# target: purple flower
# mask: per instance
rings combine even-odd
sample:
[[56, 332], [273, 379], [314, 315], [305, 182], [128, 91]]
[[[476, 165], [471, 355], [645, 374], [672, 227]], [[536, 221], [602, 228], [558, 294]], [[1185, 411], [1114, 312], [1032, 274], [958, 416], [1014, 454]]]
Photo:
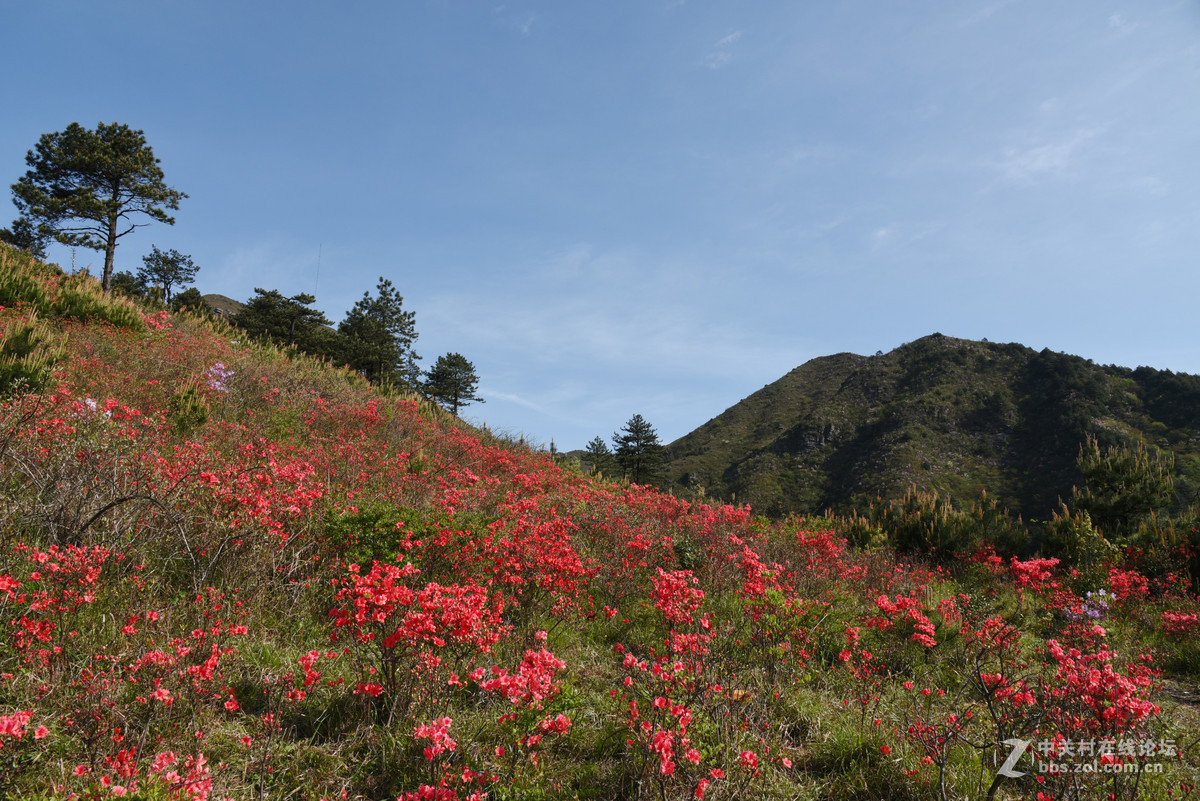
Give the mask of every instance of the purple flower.
[[225, 382], [235, 374], [233, 370], [226, 367], [223, 363], [217, 362], [210, 367], [208, 373], [209, 377], [207, 385], [210, 389], [220, 392], [227, 392], [228, 389]]

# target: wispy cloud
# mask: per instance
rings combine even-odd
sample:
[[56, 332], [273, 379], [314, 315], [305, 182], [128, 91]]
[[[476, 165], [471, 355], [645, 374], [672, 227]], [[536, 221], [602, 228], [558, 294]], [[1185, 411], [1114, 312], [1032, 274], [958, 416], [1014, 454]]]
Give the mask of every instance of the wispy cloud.
[[737, 30], [723, 37], [716, 42], [704, 61], [705, 66], [711, 69], [720, 69], [729, 64], [733, 59], [733, 46], [744, 36], [744, 31]]
[[697, 376], [725, 376], [747, 369], [746, 352], [762, 353], [762, 343], [753, 339], [738, 319], [717, 323], [696, 303], [708, 282], [722, 274], [716, 266], [672, 260], [667, 264], [643, 253], [597, 251], [586, 245], [576, 245], [514, 276], [492, 294], [456, 290], [426, 301], [421, 312], [430, 325], [453, 330], [463, 349], [492, 351], [497, 358], [517, 364], [563, 365], [564, 369], [586, 364], [599, 371], [614, 369], [656, 375], [666, 370]]
[[989, 4], [964, 19], [959, 23], [960, 27], [969, 27], [983, 22], [990, 18], [1007, 6], [1011, 4], [1012, 0], [1001, 0]]
[[877, 249], [906, 247], [937, 234], [947, 228], [947, 223], [943, 221], [932, 221], [924, 223], [904, 223], [894, 222], [878, 227], [871, 231], [869, 238], [872, 248]]
[[497, 391], [491, 391], [484, 389], [479, 392], [487, 399], [506, 401], [543, 414], [546, 410], [543, 406], [528, 400], [516, 394]]
[[1133, 181], [1133, 187], [1138, 190], [1152, 196], [1159, 197], [1166, 196], [1169, 192], [1169, 184], [1157, 176], [1153, 175], [1147, 175]]
[[825, 144], [827, 145], [803, 146], [797, 146], [785, 149], [779, 152], [774, 159], [774, 166], [781, 168], [789, 168], [808, 163], [832, 161], [851, 151], [843, 146]]
[[[297, 246], [297, 243], [274, 240], [238, 243], [231, 251], [214, 258], [213, 272], [219, 270], [226, 285], [222, 290], [225, 294], [236, 292], [235, 298], [240, 300], [251, 296], [254, 287], [275, 288], [288, 293], [321, 291], [318, 281], [318, 248], [307, 251]], [[326, 248], [324, 253], [327, 270], [331, 264], [336, 264], [336, 259], [331, 259], [330, 249]], [[333, 315], [339, 314], [335, 308]]]
[[540, 23], [540, 18], [535, 12], [511, 10], [507, 5], [498, 5], [493, 8], [493, 16], [500, 24], [524, 37], [529, 37]]
[[1022, 145], [1006, 147], [1001, 157], [995, 161], [995, 166], [1005, 180], [1019, 184], [1032, 184], [1048, 178], [1061, 177], [1071, 174], [1078, 164], [1089, 156], [1090, 146], [1105, 131], [1103, 126], [1078, 129], [1064, 133], [1054, 138], [1045, 138]]

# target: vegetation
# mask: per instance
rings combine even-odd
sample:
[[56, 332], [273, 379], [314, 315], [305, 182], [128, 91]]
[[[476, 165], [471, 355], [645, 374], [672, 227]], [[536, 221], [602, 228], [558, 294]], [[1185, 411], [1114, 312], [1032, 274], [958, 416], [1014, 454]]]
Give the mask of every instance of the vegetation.
[[403, 299], [390, 281], [381, 276], [374, 297], [368, 292], [346, 313], [337, 330], [347, 339], [350, 358], [347, 363], [365, 374], [375, 384], [396, 382], [411, 388], [419, 387], [421, 375], [416, 363], [420, 358], [414, 351], [412, 346], [418, 336], [415, 327], [415, 313], [403, 310]]
[[774, 516], [864, 510], [878, 499], [899, 499], [910, 490], [937, 494], [962, 510], [985, 490], [1003, 508], [1028, 520], [1045, 521], [1088, 480], [1076, 457], [1081, 444], [1093, 438], [1099, 448], [1161, 453], [1163, 461], [1173, 459], [1171, 498], [1155, 510], [1177, 517], [1200, 502], [1200, 376], [1096, 365], [1081, 358], [1014, 345], [960, 340], [935, 334], [874, 357], [843, 354], [811, 360], [667, 447], [664, 485], [672, 491], [750, 503], [758, 512]]
[[137, 279], [142, 287], [152, 287], [162, 292], [162, 298], [169, 306], [172, 301], [172, 288], [189, 284], [194, 280], [199, 268], [188, 255], [182, 254], [173, 249], [164, 252], [152, 245], [151, 253], [143, 258], [143, 267], [138, 271]]
[[93, 132], [73, 122], [64, 131], [44, 134], [25, 158], [29, 171], [11, 188], [20, 216], [8, 239], [34, 240], [34, 246], [24, 248], [39, 255], [40, 242], [51, 237], [66, 245], [86, 247], [106, 252], [101, 284], [107, 294], [111, 283], [117, 241], [145, 223], [133, 222], [143, 217], [168, 224], [175, 223], [166, 211], [177, 209], [185, 194], [166, 185], [163, 172], [141, 130], [132, 130], [126, 125], [100, 123]]
[[434, 366], [426, 375], [426, 381], [423, 388], [426, 395], [445, 406], [449, 407], [450, 413], [457, 417], [459, 408], [474, 402], [485, 402], [482, 398], [476, 396], [478, 378], [473, 364], [459, 353], [449, 353], [438, 358]]
[[23, 251], [38, 259], [44, 259], [46, 255], [44, 239], [39, 236], [36, 228], [28, 218], [17, 218], [12, 224], [11, 228], [0, 229], [0, 242]]
[[322, 312], [312, 307], [315, 297], [305, 292], [286, 298], [279, 291], [255, 288], [255, 293], [229, 321], [253, 337], [262, 337], [281, 347], [295, 347], [310, 355], [334, 358], [345, 351], [345, 344], [338, 342], [328, 320]]
[[634, 414], [622, 429], [614, 434], [612, 439], [614, 447], [613, 457], [624, 473], [625, 478], [635, 483], [648, 484], [653, 483], [658, 479], [662, 461], [662, 447], [653, 426], [639, 414]]
[[614, 455], [603, 438], [597, 435], [586, 445], [582, 458], [587, 465], [591, 472], [600, 476], [614, 477], [619, 468]]
[[[1200, 603], [1179, 566], [1200, 553], [1200, 519], [1173, 531], [1139, 525], [1125, 544], [1099, 543], [1087, 513], [1064, 508], [1053, 524], [1055, 555], [1000, 556], [992, 548], [1013, 520], [985, 496], [965, 512], [922, 490], [857, 521], [753, 517], [750, 508], [680, 499], [644, 485], [606, 482], [564, 468], [545, 454], [477, 432], [418, 395], [383, 395], [358, 376], [282, 347], [250, 341], [217, 319], [137, 308], [6, 247], [0, 249], [0, 331], [17, 331], [36, 313], [34, 339], [53, 351], [38, 385], [14, 387], [0, 412], [0, 798], [293, 799], [763, 799], [1195, 799], [1197, 709], [1181, 689], [1200, 680]], [[1091, 493], [1101, 499], [1119, 475], [1156, 474], [1158, 461], [1101, 448]], [[654, 429], [636, 414], [622, 431], [652, 441]]]

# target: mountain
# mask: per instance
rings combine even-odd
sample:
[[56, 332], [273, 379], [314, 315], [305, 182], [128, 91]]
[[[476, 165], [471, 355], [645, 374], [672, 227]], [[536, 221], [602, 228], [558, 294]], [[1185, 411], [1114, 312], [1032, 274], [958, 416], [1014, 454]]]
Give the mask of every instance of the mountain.
[[202, 297], [214, 311], [214, 312], [223, 317], [230, 317], [239, 313], [244, 309], [244, 304], [240, 302], [219, 294], [207, 294]]
[[1175, 454], [1178, 504], [1196, 503], [1200, 486], [1200, 376], [1150, 369], [1101, 366], [1079, 357], [1024, 346], [957, 339], [937, 333], [871, 357], [845, 353], [810, 360], [666, 447], [666, 487], [683, 494], [700, 494], [750, 504], [756, 512], [772, 515], [862, 508], [877, 497], [900, 497], [910, 486], [947, 493], [954, 499], [977, 498], [982, 489], [1014, 513], [1045, 518], [1081, 479], [1075, 465], [1081, 443], [1092, 434], [1104, 445], [1131, 444], [1140, 439]]

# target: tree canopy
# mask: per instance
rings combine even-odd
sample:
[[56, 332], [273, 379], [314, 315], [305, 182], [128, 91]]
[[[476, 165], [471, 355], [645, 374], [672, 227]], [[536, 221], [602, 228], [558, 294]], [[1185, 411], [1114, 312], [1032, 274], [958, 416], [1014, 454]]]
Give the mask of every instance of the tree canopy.
[[459, 353], [448, 353], [443, 356], [439, 356], [433, 368], [428, 371], [424, 390], [432, 398], [450, 409], [451, 413], [457, 416], [459, 408], [474, 402], [484, 403], [484, 399], [475, 395], [478, 379], [473, 364]]
[[639, 414], [634, 414], [622, 429], [613, 435], [614, 455], [617, 463], [624, 471], [626, 478], [635, 483], [652, 483], [658, 479], [663, 457], [663, 448], [652, 425]]
[[1096, 437], [1090, 435], [1080, 447], [1077, 465], [1085, 480], [1084, 489], [1076, 489], [1073, 499], [1076, 509], [1088, 513], [1091, 519], [1110, 541], [1131, 533], [1142, 519], [1154, 512], [1166, 510], [1174, 494], [1174, 459], [1171, 453], [1162, 451], [1139, 440], [1133, 446], [1121, 445], [1102, 448]]
[[403, 299], [390, 281], [380, 276], [374, 297], [368, 291], [345, 316], [337, 330], [348, 339], [349, 362], [352, 367], [362, 371], [372, 383], [399, 381], [417, 388], [421, 383], [421, 372], [415, 362], [421, 358], [411, 348], [418, 336], [415, 327], [415, 313], [403, 309]]
[[585, 460], [590, 463], [592, 471], [603, 476], [611, 476], [618, 466], [613, 453], [601, 436], [597, 435], [585, 447]]
[[117, 241], [148, 222], [133, 222], [139, 219], [175, 224], [167, 210], [177, 210], [185, 194], [166, 185], [161, 167], [142, 133], [123, 124], [100, 122], [94, 131], [72, 122], [64, 131], [44, 134], [26, 157], [28, 172], [12, 186], [13, 201], [39, 241], [52, 237], [63, 244], [105, 251], [105, 265], [101, 282], [106, 293], [110, 290]]
[[321, 311], [312, 307], [316, 297], [310, 294], [302, 293], [287, 298], [277, 290], [266, 290], [255, 287], [255, 296], [247, 301], [242, 310], [231, 318], [231, 322], [253, 336], [265, 336], [277, 345], [298, 348], [307, 353], [338, 359], [343, 348], [333, 341], [337, 334], [329, 327], [331, 323]]
[[0, 241], [24, 251], [40, 260], [45, 260], [46, 256], [45, 244], [45, 238], [39, 235], [36, 226], [26, 217], [18, 217], [12, 224], [10, 228], [0, 230]]
[[199, 268], [188, 255], [182, 254], [174, 249], [164, 252], [152, 245], [152, 252], [143, 258], [144, 266], [138, 271], [137, 278], [146, 287], [160, 287], [163, 292], [163, 301], [170, 305], [172, 297], [172, 288], [192, 283]]

